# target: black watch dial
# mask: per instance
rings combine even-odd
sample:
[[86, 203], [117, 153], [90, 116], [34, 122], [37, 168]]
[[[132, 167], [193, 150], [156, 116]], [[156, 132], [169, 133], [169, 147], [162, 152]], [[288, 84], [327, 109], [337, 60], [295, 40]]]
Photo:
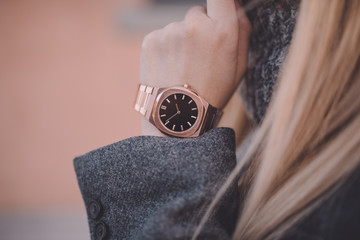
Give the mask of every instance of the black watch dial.
[[166, 128], [172, 131], [177, 132], [183, 132], [189, 129], [194, 125], [198, 118], [198, 107], [195, 102], [192, 98], [185, 94], [180, 93], [178, 94], [174, 94], [170, 95], [161, 102], [159, 113], [161, 122], [163, 123]]

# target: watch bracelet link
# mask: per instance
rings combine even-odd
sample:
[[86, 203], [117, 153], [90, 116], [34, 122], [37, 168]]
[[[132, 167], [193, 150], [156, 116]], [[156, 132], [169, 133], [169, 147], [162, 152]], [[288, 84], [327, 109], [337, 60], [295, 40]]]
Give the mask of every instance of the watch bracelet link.
[[209, 104], [208, 108], [204, 121], [204, 125], [202, 131], [205, 132], [208, 130], [213, 128], [216, 127], [220, 120], [223, 113], [222, 111], [216, 108]]
[[140, 84], [139, 86], [138, 93], [136, 98], [136, 102], [134, 108], [135, 110], [141, 114], [141, 115], [146, 116], [149, 110], [151, 110], [148, 106], [150, 102], [154, 103], [150, 100], [155, 100], [151, 98], [156, 96], [155, 95], [157, 92], [157, 88], [148, 86], [143, 84]]

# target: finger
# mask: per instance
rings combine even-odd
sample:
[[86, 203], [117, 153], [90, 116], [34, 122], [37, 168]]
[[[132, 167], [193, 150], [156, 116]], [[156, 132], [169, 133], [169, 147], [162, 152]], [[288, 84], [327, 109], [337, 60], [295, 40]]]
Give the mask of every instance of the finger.
[[241, 5], [237, 3], [236, 6], [236, 10], [237, 18], [239, 23], [238, 28], [239, 26], [239, 33], [240, 35], [244, 35], [248, 36], [250, 34], [251, 30], [251, 24], [248, 18], [244, 9]]
[[235, 0], [235, 4], [237, 10], [238, 9], [242, 6], [242, 0]]
[[239, 29], [238, 50], [238, 67], [237, 69], [240, 76], [245, 72], [247, 64], [243, 64], [247, 62], [249, 44], [249, 40], [251, 32], [251, 24], [247, 17], [244, 9], [239, 5], [237, 5], [237, 16], [239, 23]]
[[227, 19], [231, 19], [232, 17], [236, 17], [236, 12], [235, 1], [238, 1], [236, 0], [207, 0], [207, 13], [210, 18], [217, 21], [226, 21]]
[[252, 29], [251, 24], [247, 16], [246, 11], [242, 4], [242, 0], [235, 0], [235, 4], [236, 8], [237, 17], [239, 24], [239, 32], [245, 32], [245, 34], [250, 34], [251, 30]]

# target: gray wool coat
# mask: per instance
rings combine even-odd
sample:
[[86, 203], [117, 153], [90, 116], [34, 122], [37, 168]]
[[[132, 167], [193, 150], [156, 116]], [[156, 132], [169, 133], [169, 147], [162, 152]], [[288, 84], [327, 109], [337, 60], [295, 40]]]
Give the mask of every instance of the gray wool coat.
[[[150, 240], [190, 239], [206, 208], [219, 187], [236, 163], [234, 131], [228, 128], [220, 128], [209, 131], [199, 138], [184, 139], [161, 137], [144, 136], [127, 139], [96, 150], [75, 159], [75, 167], [80, 187], [87, 210], [91, 239], [127, 239]], [[349, 239], [360, 239], [360, 172], [358, 169], [344, 185], [307, 217], [290, 229], [281, 239], [292, 240]], [[234, 185], [204, 228], [198, 239], [230, 239], [238, 213], [239, 196]]]
[[[140, 240], [169, 239], [190, 239], [201, 218], [214, 195], [236, 164], [235, 138], [233, 130], [228, 128], [219, 128], [211, 130], [198, 138], [182, 139], [178, 138], [143, 136], [135, 137], [118, 142], [93, 151], [75, 159], [74, 163], [76, 174], [87, 212], [91, 239], [97, 240], [108, 239], [136, 239]], [[241, 87], [241, 93], [246, 103], [248, 113], [256, 125], [260, 124], [270, 100], [279, 69], [285, 57], [287, 49], [290, 43], [299, 4], [299, 0], [272, 0], [264, 2], [249, 12], [248, 16], [254, 27], [250, 43], [249, 66]], [[357, 169], [343, 185], [312, 212], [286, 232], [281, 238], [285, 240], [360, 239], [360, 169]], [[242, 198], [234, 185], [229, 190], [203, 229], [198, 239], [231, 239], [238, 216]]]

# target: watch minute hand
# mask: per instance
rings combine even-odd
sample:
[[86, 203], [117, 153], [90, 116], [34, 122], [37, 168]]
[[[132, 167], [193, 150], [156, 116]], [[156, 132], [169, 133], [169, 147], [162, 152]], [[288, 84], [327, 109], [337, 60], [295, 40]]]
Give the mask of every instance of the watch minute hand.
[[165, 121], [167, 122], [171, 120], [171, 119], [177, 115], [178, 115], [179, 112], [176, 112], [175, 114]]

